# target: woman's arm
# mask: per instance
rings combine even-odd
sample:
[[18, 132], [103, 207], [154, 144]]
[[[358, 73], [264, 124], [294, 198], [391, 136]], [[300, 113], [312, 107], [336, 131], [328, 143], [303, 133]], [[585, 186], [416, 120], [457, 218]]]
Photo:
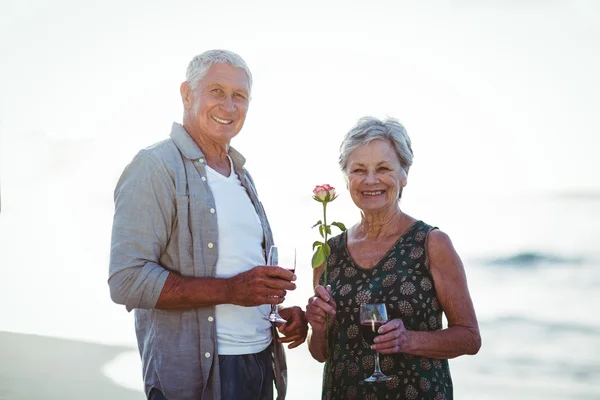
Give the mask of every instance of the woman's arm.
[[476, 354], [481, 346], [481, 339], [475, 311], [469, 294], [465, 272], [462, 262], [454, 248], [448, 235], [438, 230], [430, 231], [427, 246], [428, 258], [439, 303], [448, 321], [448, 329], [430, 332], [424, 331], [406, 331], [401, 320], [394, 320], [380, 328], [380, 335], [374, 341], [379, 344], [373, 348], [384, 354], [400, 352], [429, 358], [448, 359], [467, 354]]

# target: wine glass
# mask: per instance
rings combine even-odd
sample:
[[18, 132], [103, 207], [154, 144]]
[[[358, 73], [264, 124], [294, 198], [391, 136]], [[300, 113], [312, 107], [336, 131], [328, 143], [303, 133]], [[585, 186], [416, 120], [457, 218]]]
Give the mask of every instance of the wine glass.
[[[370, 345], [374, 344], [374, 340], [378, 333], [379, 328], [388, 321], [388, 317], [385, 304], [378, 303], [376, 304], [361, 304], [360, 309], [360, 331], [365, 341]], [[380, 368], [379, 357], [379, 353], [375, 352], [374, 372], [371, 377], [364, 379], [365, 382], [383, 382], [391, 379], [391, 378], [383, 374]]]
[[[293, 273], [295, 272], [296, 264], [296, 249], [293, 247], [288, 247], [272, 245], [270, 249], [267, 261], [267, 266], [277, 266], [289, 270]], [[288, 322], [278, 314], [277, 305], [272, 304], [270, 314], [265, 319], [275, 323], [285, 323]]]

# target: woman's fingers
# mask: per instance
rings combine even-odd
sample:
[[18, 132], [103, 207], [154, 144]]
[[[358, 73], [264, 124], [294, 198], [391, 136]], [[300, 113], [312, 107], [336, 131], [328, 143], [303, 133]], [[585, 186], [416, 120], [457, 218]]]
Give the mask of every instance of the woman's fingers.
[[374, 338], [374, 345], [370, 348], [383, 354], [389, 354], [402, 352], [403, 349], [406, 342], [406, 331], [403, 322], [399, 319], [395, 319], [381, 326], [378, 331], [379, 335]]
[[309, 305], [311, 305], [316, 308], [322, 310], [326, 313], [333, 315], [337, 312], [336, 311], [335, 307], [331, 303], [326, 301], [322, 298], [318, 296], [314, 296], [309, 299]]

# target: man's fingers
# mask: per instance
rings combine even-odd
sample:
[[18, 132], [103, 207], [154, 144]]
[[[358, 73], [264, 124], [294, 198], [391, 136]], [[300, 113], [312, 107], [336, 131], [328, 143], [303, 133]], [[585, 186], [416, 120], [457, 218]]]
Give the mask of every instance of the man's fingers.
[[303, 343], [304, 343], [304, 340], [300, 340], [300, 341], [295, 342], [289, 345], [288, 344], [288, 349], [293, 349], [297, 347]]
[[256, 303], [256, 305], [261, 305], [268, 304], [275, 305], [283, 303], [285, 301], [285, 297], [273, 296], [267, 295], [269, 296], [261, 296]]
[[303, 337], [300, 335], [291, 335], [293, 336], [288, 336], [280, 337], [278, 340], [279, 342], [284, 343], [288, 343], [299, 340]]
[[258, 267], [260, 272], [266, 276], [273, 278], [281, 279], [289, 281], [295, 281], [297, 277], [293, 272], [284, 268], [276, 266], [268, 266], [264, 267]]
[[285, 332], [294, 331], [295, 329], [299, 329], [301, 328], [301, 324], [300, 322], [293, 319], [287, 321], [289, 322], [283, 326], [284, 333]]
[[292, 290], [296, 290], [296, 285], [293, 283], [286, 280], [280, 279], [266, 278], [264, 282], [265, 287], [276, 289]]
[[299, 329], [300, 324], [292, 320], [291, 322], [288, 318], [288, 322], [279, 326], [278, 327], [279, 332], [283, 334], [285, 334], [288, 332], [292, 332], [296, 329]]
[[281, 315], [289, 322], [277, 326], [279, 331], [284, 336], [277, 339], [279, 343], [290, 343], [289, 348], [294, 348], [305, 341], [308, 328], [307, 325], [307, 321], [305, 317], [305, 313], [298, 307], [290, 307], [292, 308], [287, 308], [280, 311]]
[[261, 288], [256, 290], [256, 294], [261, 295], [259, 296], [276, 297], [285, 297], [287, 293], [287, 291], [281, 289], [265, 288]]
[[[306, 340], [299, 336], [300, 337], [298, 337], [292, 341], [290, 341], [292, 343], [288, 345], [288, 349], [292, 349], [297, 347], [303, 343]], [[284, 342], [282, 340], [282, 343], [287, 343], [288, 341]]]
[[[263, 297], [267, 297], [284, 298], [287, 293], [287, 291], [279, 289], [267, 288], [255, 288], [254, 293], [262, 298]], [[262, 303], [260, 304], [264, 304], [266, 303]]]

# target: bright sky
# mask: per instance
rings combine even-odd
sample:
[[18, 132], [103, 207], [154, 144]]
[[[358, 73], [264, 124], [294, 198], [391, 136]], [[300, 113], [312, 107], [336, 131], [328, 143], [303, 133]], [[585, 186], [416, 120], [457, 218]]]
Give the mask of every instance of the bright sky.
[[[309, 197], [314, 184], [331, 183], [342, 193], [330, 211], [335, 219], [352, 225], [359, 215], [347, 196], [337, 164], [337, 149], [344, 134], [361, 115], [394, 116], [404, 123], [413, 141], [415, 160], [402, 203], [414, 216], [447, 229], [461, 253], [537, 249], [556, 244], [543, 236], [553, 228], [531, 222], [519, 203], [508, 208], [476, 199], [472, 194], [505, 195], [528, 192], [599, 191], [600, 158], [596, 154], [600, 122], [600, 1], [470, 0], [417, 2], [397, 1], [283, 1], [65, 1], [0, 0], [0, 183], [2, 191], [2, 213], [0, 217], [0, 270], [13, 279], [0, 280], [0, 304], [5, 304], [0, 328], [74, 337], [92, 337], [119, 342], [133, 334], [129, 314], [110, 302], [106, 283], [114, 185], [122, 169], [138, 149], [167, 137], [173, 121], [180, 121], [182, 112], [179, 87], [191, 57], [210, 48], [226, 48], [242, 54], [254, 73], [253, 97], [245, 127], [232, 144], [245, 154], [278, 240], [291, 242], [299, 249], [299, 290], [290, 296], [290, 303], [303, 304], [311, 291], [310, 245], [318, 236], [310, 227], [319, 218], [320, 208]], [[492, 226], [496, 239], [478, 233], [482, 223], [493, 225], [489, 217], [500, 210], [501, 228]], [[592, 241], [595, 236], [583, 234], [573, 242]]]
[[[437, 1], [431, 2], [371, 1], [353, 5], [347, 1], [258, 2], [140, 1], [49, 1], [13, 0], [0, 5], [0, 122], [4, 176], [12, 158], [27, 152], [13, 143], [37, 141], [40, 134], [56, 138], [94, 138], [95, 162], [119, 171], [139, 147], [166, 137], [172, 121], [181, 119], [179, 88], [187, 63], [196, 54], [210, 48], [228, 48], [244, 56], [255, 77], [253, 99], [245, 128], [232, 144], [245, 153], [256, 178], [292, 181], [300, 192], [322, 181], [342, 182], [335, 164], [340, 138], [361, 115], [394, 116], [404, 123], [414, 142], [415, 164], [409, 178], [420, 191], [466, 191], [505, 192], [597, 189], [600, 158], [596, 156], [596, 137], [600, 131], [600, 3], [593, 1]], [[266, 146], [273, 149], [267, 158]]]

